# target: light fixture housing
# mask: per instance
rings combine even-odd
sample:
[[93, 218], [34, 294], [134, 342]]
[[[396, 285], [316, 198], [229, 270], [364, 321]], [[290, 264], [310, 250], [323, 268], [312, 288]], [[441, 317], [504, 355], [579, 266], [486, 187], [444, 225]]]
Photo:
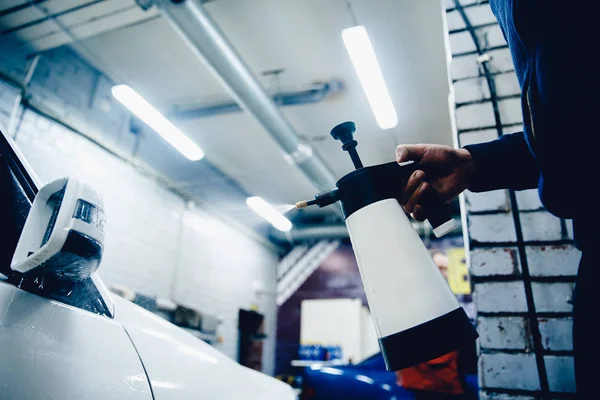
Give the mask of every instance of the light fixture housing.
[[378, 61], [367, 32], [364, 26], [359, 25], [342, 30], [342, 37], [351, 60], [372, 110], [378, 125], [383, 129], [389, 129], [393, 128], [397, 125], [398, 121], [397, 115], [390, 95], [381, 71]]
[[260, 197], [255, 196], [247, 198], [246, 202], [249, 207], [258, 214], [267, 220], [272, 226], [281, 231], [285, 232], [291, 230], [293, 225], [284, 215], [279, 212], [270, 204]]
[[202, 149], [183, 133], [140, 95], [128, 85], [121, 84], [112, 87], [112, 95], [141, 120], [161, 136], [165, 140], [187, 158], [192, 161], [197, 161], [203, 158], [205, 154]]

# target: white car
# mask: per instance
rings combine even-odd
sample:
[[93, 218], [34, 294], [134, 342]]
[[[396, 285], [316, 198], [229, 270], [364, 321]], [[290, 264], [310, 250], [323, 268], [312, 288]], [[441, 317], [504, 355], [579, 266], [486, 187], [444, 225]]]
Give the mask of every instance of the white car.
[[0, 134], [0, 396], [2, 400], [22, 399], [122, 399], [230, 399], [291, 400], [296, 398], [293, 389], [285, 383], [240, 365], [206, 343], [172, 324], [120, 297], [111, 295], [95, 272], [101, 261], [104, 220], [100, 197], [85, 184], [69, 178], [56, 181], [38, 190], [35, 178], [14, 143], [5, 134]]

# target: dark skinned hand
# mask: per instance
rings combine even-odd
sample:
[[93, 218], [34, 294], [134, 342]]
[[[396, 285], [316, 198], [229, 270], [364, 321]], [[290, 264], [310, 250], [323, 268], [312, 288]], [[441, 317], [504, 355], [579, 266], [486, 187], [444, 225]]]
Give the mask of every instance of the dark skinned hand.
[[415, 145], [401, 145], [396, 148], [396, 162], [401, 163], [411, 160], [423, 167], [411, 175], [406, 184], [403, 191], [403, 196], [399, 199], [406, 212], [411, 213], [414, 219], [421, 221], [427, 219], [427, 208], [423, 203], [423, 199], [431, 190], [435, 190], [444, 201], [448, 202], [468, 188], [468, 180], [474, 169], [472, 158], [469, 152], [464, 149], [456, 149], [448, 146], [429, 144], [417, 144]]

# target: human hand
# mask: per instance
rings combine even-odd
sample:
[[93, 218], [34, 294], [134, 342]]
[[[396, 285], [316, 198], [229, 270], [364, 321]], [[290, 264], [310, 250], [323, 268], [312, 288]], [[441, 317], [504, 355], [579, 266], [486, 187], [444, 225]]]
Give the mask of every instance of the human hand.
[[436, 191], [443, 201], [448, 202], [466, 189], [468, 185], [468, 179], [474, 168], [471, 154], [465, 149], [455, 149], [449, 146], [429, 144], [418, 144], [416, 145], [401, 145], [396, 148], [396, 162], [401, 163], [411, 160], [418, 164], [421, 169], [417, 170], [411, 175], [403, 189], [403, 194], [399, 200], [406, 212], [411, 213], [416, 220], [422, 221], [427, 218], [427, 208], [422, 201], [432, 189]]

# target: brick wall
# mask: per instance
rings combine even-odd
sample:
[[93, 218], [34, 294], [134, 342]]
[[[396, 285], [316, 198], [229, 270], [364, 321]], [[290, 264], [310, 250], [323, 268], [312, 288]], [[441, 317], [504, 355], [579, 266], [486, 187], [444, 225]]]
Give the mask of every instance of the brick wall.
[[[16, 137], [16, 142], [43, 183], [67, 175], [75, 175], [89, 183], [102, 193], [107, 214], [105, 255], [99, 273], [107, 284], [124, 284], [144, 294], [170, 298], [179, 303], [215, 315], [222, 320], [218, 333], [225, 340], [216, 346], [231, 358], [237, 355], [237, 323], [238, 309], [257, 305], [259, 311], [265, 315], [265, 325], [268, 338], [265, 342], [263, 364], [265, 372], [272, 373], [274, 368], [276, 318], [275, 291], [277, 255], [254, 238], [241, 232], [201, 207], [190, 207], [186, 200], [166, 187], [164, 181], [157, 181], [149, 171], [138, 169], [134, 163], [127, 162], [61, 125], [25, 109]], [[31, 84], [31, 93], [65, 120], [74, 123], [88, 134], [105, 142], [120, 143], [121, 152], [134, 144], [135, 137], [128, 129], [128, 117], [123, 109], [110, 103], [112, 99], [94, 95], [112, 84], [101, 74], [92, 68], [66, 47], [42, 56]], [[4, 52], [0, 52], [0, 70], [22, 80], [26, 49], [11, 44], [11, 52]], [[0, 80], [0, 124], [6, 126], [18, 91]]]
[[[542, 397], [544, 389], [553, 392], [551, 398], [569, 397], [575, 390], [573, 371], [571, 300], [580, 252], [573, 247], [571, 222], [554, 217], [543, 209], [536, 190], [513, 192], [501, 190], [481, 194], [465, 193], [470, 254], [470, 268], [478, 317], [479, 345], [479, 375], [482, 399], [526, 399]], [[452, 0], [447, 0], [445, 4], [452, 60], [450, 66], [455, 106], [455, 117], [459, 146], [495, 139], [498, 135], [488, 84], [479, 63], [475, 45], [463, 19]], [[507, 133], [522, 130], [519, 89], [509, 50], [487, 2], [462, 0], [463, 9], [472, 24], [484, 54], [491, 56], [488, 66], [495, 82], [502, 132]]]

